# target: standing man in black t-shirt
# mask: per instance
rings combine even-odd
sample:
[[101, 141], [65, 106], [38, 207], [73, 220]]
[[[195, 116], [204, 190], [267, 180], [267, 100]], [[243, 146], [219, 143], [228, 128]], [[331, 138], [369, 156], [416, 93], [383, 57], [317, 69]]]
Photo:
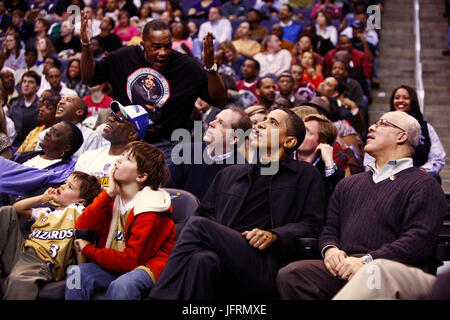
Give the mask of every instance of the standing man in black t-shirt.
[[85, 84], [92, 86], [108, 81], [112, 86], [114, 98], [123, 105], [136, 104], [144, 99], [134, 87], [142, 85], [143, 80], [149, 75], [153, 75], [154, 85], [154, 91], [158, 96], [154, 97], [144, 105], [150, 115], [150, 125], [143, 140], [153, 144], [163, 150], [169, 160], [173, 144], [170, 140], [173, 131], [178, 128], [186, 128], [195, 102], [198, 97], [217, 107], [223, 107], [226, 103], [226, 94], [225, 87], [214, 62], [214, 49], [212, 36], [210, 32], [205, 38], [203, 45], [203, 57], [204, 67], [191, 57], [172, 50], [172, 38], [169, 26], [161, 20], [150, 21], [144, 28], [143, 39], [140, 46], [130, 46], [122, 48], [109, 54], [99, 62], [95, 62], [90, 45], [92, 38], [92, 31], [91, 22], [83, 11], [81, 23], [81, 32], [82, 48], [81, 69], [82, 79]]

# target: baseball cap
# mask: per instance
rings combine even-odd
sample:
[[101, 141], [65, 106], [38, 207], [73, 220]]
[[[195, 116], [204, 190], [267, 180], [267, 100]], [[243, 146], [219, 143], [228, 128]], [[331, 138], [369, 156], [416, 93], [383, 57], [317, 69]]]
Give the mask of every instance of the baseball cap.
[[132, 122], [138, 133], [138, 137], [139, 141], [145, 134], [148, 127], [150, 123], [149, 119], [149, 115], [143, 107], [139, 105], [131, 105], [125, 106], [121, 105], [118, 101], [112, 101], [110, 107], [115, 112], [121, 111], [124, 118]]

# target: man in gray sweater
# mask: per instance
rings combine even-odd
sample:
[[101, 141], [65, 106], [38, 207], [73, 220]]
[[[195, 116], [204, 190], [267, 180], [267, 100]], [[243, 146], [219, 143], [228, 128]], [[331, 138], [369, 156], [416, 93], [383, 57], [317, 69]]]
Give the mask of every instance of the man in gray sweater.
[[365, 150], [377, 160], [371, 166], [371, 170], [344, 179], [337, 185], [329, 203], [327, 219], [319, 240], [319, 248], [324, 260], [306, 260], [294, 262], [279, 270], [277, 278], [277, 286], [281, 299], [330, 299], [366, 264], [375, 259], [386, 259], [421, 268], [431, 255], [441, 226], [445, 216], [446, 204], [445, 196], [441, 188], [434, 179], [419, 169], [413, 167], [412, 157], [415, 146], [419, 143], [421, 131], [419, 123], [412, 117], [401, 111], [385, 113], [376, 123], [370, 127]]

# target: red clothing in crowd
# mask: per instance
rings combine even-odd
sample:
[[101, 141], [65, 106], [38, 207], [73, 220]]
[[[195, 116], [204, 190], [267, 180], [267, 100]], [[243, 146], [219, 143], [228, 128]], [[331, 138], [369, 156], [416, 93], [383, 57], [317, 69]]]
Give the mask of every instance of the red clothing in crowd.
[[[350, 53], [352, 58], [353, 63], [353, 67], [362, 69], [365, 75], [366, 79], [372, 80], [373, 71], [372, 66], [366, 54], [359, 50], [352, 48]], [[325, 56], [323, 67], [324, 71], [324, 75], [330, 74], [333, 62], [334, 57], [337, 49], [330, 50]]]
[[86, 104], [88, 108], [88, 112], [87, 116], [97, 115], [99, 113], [100, 109], [109, 108], [111, 103], [114, 99], [107, 95], [104, 95], [103, 99], [98, 103], [95, 103], [92, 99], [92, 95], [88, 95], [82, 98], [82, 99]]
[[308, 73], [305, 70], [302, 75], [301, 84], [301, 86], [304, 82], [308, 82], [314, 85], [315, 89], [317, 89], [320, 83], [323, 82], [324, 78], [320, 75], [316, 74], [314, 78]]
[[236, 87], [238, 91], [241, 90], [246, 90], [250, 91], [257, 96], [256, 90], [257, 88], [257, 80], [256, 80], [249, 86], [246, 85], [244, 80], [241, 80], [236, 82]]
[[[100, 234], [100, 240], [96, 247], [91, 244], [86, 245], [81, 253], [104, 268], [119, 273], [126, 273], [139, 266], [146, 265], [152, 272], [155, 278], [159, 277], [175, 244], [176, 235], [173, 220], [171, 219], [172, 207], [165, 211], [161, 209], [162, 205], [152, 202], [152, 193], [157, 192], [145, 187], [128, 216], [125, 227], [124, 239], [126, 248], [121, 252], [106, 247], [110, 233], [114, 233], [117, 222], [112, 216], [120, 213], [114, 211], [115, 198], [111, 198], [105, 190], [95, 199], [93, 203], [84, 210], [82, 215], [78, 218], [75, 224], [75, 229], [84, 229], [96, 231]], [[167, 196], [170, 204], [170, 195]]]

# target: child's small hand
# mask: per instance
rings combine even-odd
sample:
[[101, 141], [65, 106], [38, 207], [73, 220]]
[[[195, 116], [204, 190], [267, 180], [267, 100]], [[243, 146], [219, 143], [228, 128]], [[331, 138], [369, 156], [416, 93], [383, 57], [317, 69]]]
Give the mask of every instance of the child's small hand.
[[49, 201], [54, 200], [55, 197], [57, 193], [57, 189], [51, 187], [47, 189], [43, 195], [44, 199], [44, 202], [48, 202]]
[[74, 242], [75, 248], [77, 253], [82, 253], [82, 251], [87, 244], [89, 244], [91, 243], [83, 239], [76, 239]]
[[118, 183], [114, 178], [114, 174], [116, 170], [116, 168], [114, 164], [109, 172], [109, 176], [107, 192], [110, 197], [114, 198], [119, 192], [120, 187]]

